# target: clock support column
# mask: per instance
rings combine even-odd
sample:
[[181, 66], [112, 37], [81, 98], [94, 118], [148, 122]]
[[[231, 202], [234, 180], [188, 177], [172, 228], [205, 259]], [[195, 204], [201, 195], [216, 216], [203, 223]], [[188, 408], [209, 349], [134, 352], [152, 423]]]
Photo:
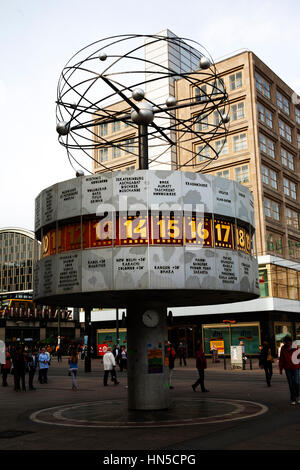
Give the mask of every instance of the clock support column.
[[[127, 342], [128, 386], [128, 408], [136, 410], [160, 410], [169, 408], [169, 386], [168, 382], [169, 374], [169, 370], [168, 365], [165, 365], [165, 358], [167, 347], [168, 336], [167, 323], [167, 307], [159, 303], [143, 305], [130, 305], [127, 309]], [[145, 320], [146, 315], [142, 315], [149, 310], [149, 315]]]

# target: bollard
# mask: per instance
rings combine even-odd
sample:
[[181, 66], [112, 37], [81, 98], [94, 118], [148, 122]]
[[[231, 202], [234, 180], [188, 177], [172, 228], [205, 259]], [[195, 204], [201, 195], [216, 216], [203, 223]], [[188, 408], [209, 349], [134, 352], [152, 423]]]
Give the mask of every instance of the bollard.
[[252, 370], [252, 358], [251, 357], [249, 358], [250, 370]]
[[226, 358], [224, 354], [224, 370], [226, 370]]

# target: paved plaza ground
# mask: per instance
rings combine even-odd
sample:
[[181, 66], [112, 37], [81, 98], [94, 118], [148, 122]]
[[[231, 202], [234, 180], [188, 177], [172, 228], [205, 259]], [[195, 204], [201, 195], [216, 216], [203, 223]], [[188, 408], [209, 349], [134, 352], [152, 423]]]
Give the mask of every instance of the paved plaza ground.
[[49, 371], [48, 384], [41, 385], [36, 382], [36, 391], [13, 392], [13, 377], [9, 375], [9, 387], [0, 387], [1, 420], [0, 425], [0, 451], [30, 450], [37, 451], [42, 450], [145, 451], [176, 451], [180, 452], [226, 450], [300, 450], [300, 404], [291, 406], [285, 375], [280, 376], [276, 362], [271, 387], [267, 387], [263, 370], [259, 370], [257, 358], [253, 362], [253, 369], [239, 370], [230, 370], [228, 362], [226, 371], [223, 362], [213, 365], [209, 359], [205, 383], [210, 393], [194, 392], [191, 386], [197, 377], [194, 359], [189, 359], [186, 367], [176, 365], [173, 377], [174, 390], [170, 390], [172, 406], [168, 411], [131, 412], [127, 411], [127, 372], [118, 373], [119, 385], [103, 387], [103, 372], [101, 359], [92, 360], [92, 372], [84, 373], [84, 362], [80, 360], [80, 367], [78, 379], [79, 391], [72, 391], [66, 357], [60, 364], [54, 357]]

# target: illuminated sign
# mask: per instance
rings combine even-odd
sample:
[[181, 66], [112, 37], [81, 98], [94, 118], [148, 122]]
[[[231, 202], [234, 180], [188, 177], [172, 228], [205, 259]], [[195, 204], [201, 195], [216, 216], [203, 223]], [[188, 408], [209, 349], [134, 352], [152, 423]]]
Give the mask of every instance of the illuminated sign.
[[253, 231], [243, 223], [236, 219], [217, 217], [213, 218], [212, 214], [205, 214], [174, 212], [160, 212], [142, 211], [132, 215], [127, 212], [113, 213], [74, 223], [59, 224], [57, 231], [54, 227], [42, 235], [42, 243], [43, 257], [64, 252], [83, 249], [119, 246], [161, 245], [176, 246], [192, 246], [210, 248], [218, 248], [242, 251], [250, 255], [253, 251]]

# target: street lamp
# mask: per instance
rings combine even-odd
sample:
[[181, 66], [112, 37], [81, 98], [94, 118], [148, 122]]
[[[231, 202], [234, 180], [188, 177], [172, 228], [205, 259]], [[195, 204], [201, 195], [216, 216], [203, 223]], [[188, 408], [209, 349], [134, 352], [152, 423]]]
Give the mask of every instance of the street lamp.
[[223, 320], [223, 324], [224, 323], [229, 325], [229, 337], [230, 345], [230, 349], [231, 351], [232, 342], [231, 329], [231, 325], [236, 323], [236, 321], [234, 320]]

